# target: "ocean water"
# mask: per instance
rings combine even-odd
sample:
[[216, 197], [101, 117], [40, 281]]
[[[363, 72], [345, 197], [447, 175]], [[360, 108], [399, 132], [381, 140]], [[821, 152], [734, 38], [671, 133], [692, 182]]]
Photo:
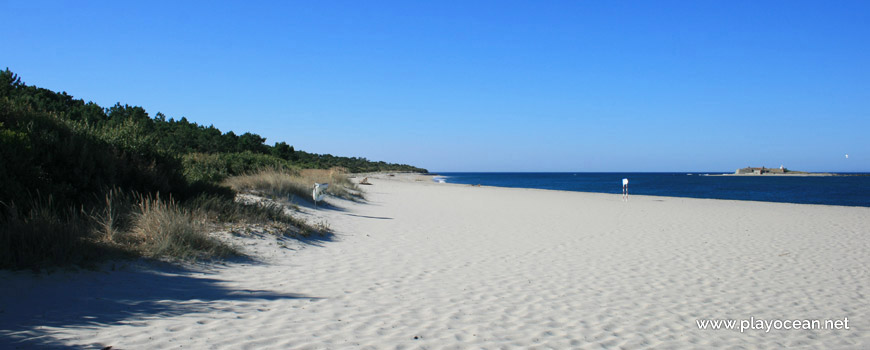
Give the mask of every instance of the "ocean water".
[[705, 173], [700, 173], [440, 173], [436, 180], [450, 183], [494, 186], [622, 194], [622, 178], [629, 178], [629, 193], [639, 195], [745, 200], [796, 203], [870, 207], [870, 177], [865, 174], [849, 174], [862, 176], [837, 176], [815, 177], [785, 176], [708, 176], [722, 173]]

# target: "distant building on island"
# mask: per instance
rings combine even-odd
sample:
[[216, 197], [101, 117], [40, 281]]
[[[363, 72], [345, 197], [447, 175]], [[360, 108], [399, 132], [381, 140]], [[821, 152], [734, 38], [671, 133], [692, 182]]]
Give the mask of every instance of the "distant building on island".
[[771, 174], [784, 174], [790, 171], [782, 166], [780, 168], [750, 167], [742, 168], [736, 170], [735, 174], [741, 175], [742, 174], [752, 174], [756, 175]]

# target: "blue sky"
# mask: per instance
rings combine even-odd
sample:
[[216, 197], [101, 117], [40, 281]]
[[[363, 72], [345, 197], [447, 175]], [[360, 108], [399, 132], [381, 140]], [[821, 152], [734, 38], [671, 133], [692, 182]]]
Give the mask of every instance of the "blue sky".
[[238, 3], [179, 1], [32, 1], [0, 0], [4, 20], [0, 64], [18, 74], [27, 84], [58, 90], [108, 107], [117, 102], [143, 106], [152, 116], [158, 112], [237, 132], [251, 131], [266, 137], [269, 144], [282, 140], [306, 151], [413, 164], [435, 171], [728, 171], [750, 165], [817, 171], [870, 171], [870, 1], [520, 1], [327, 1]]

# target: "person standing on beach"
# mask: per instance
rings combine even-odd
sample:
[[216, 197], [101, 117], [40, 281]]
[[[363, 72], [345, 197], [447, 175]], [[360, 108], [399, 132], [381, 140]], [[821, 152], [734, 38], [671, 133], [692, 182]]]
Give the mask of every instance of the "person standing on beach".
[[627, 201], [627, 196], [628, 192], [627, 188], [628, 184], [628, 180], [627, 178], [623, 178], [622, 180], [623, 196], [623, 200], [626, 201]]

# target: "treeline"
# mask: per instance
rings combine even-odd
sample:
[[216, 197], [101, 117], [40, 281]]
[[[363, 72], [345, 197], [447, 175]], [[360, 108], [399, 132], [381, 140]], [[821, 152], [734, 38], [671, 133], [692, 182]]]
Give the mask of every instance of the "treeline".
[[[294, 231], [305, 232], [310, 230], [279, 211], [245, 207], [233, 202], [234, 192], [223, 183], [229, 177], [271, 168], [293, 175], [305, 168], [326, 168], [341, 167], [351, 172], [388, 171], [427, 171], [413, 166], [302, 152], [283, 142], [267, 146], [263, 137], [250, 133], [240, 135], [192, 123], [184, 118], [174, 120], [159, 113], [152, 119], [142, 107], [117, 104], [108, 108], [61, 93], [24, 84], [17, 75], [7, 69], [0, 72], [0, 267], [16, 268], [95, 261], [109, 248], [135, 252], [155, 237], [186, 237], [177, 242], [166, 240], [165, 247], [189, 246], [191, 235], [176, 235], [185, 230], [173, 228], [149, 228], [147, 217], [160, 214], [153, 208], [170, 208], [179, 223], [196, 221], [195, 217], [212, 217], [211, 222], [224, 222], [228, 220], [259, 220], [288, 223]], [[150, 220], [160, 226], [167, 220]]]
[[13, 73], [7, 69], [0, 73], [0, 95], [32, 110], [51, 113], [74, 122], [82, 123], [94, 127], [113, 127], [131, 121], [139, 126], [139, 131], [150, 136], [159, 148], [168, 152], [181, 155], [189, 153], [235, 153], [250, 152], [254, 154], [268, 155], [282, 159], [297, 167], [325, 169], [335, 167], [342, 167], [353, 173], [362, 172], [391, 171], [426, 172], [427, 170], [409, 165], [370, 161], [364, 158], [335, 156], [328, 154], [319, 154], [300, 151], [285, 142], [278, 142], [273, 145], [266, 144], [266, 139], [259, 135], [248, 132], [238, 135], [232, 131], [224, 133], [212, 125], [206, 126], [191, 122], [183, 117], [177, 120], [170, 118], [159, 112], [152, 119], [143, 107], [117, 104], [108, 108], [104, 108], [92, 102], [85, 102], [81, 99], [76, 99], [64, 92], [58, 93], [42, 88], [26, 85]]

